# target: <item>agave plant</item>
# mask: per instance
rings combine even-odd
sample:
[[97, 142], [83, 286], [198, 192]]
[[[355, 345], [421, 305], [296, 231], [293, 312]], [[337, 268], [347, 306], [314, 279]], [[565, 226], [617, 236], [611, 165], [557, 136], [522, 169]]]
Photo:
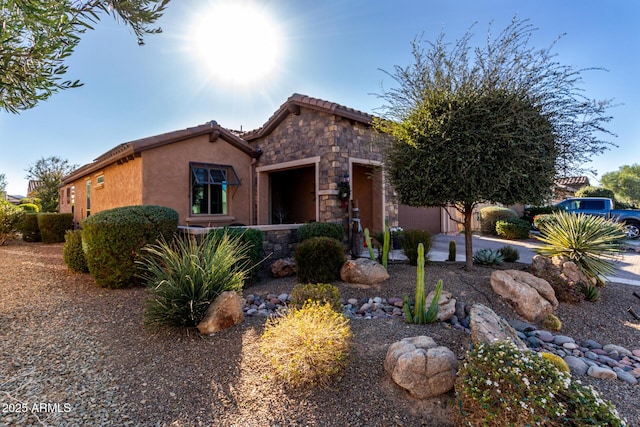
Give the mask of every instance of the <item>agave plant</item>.
[[473, 260], [476, 264], [487, 265], [496, 265], [500, 264], [504, 262], [504, 258], [500, 250], [485, 249], [481, 249], [474, 252], [473, 256]]
[[573, 214], [566, 212], [557, 212], [553, 214], [553, 219], [540, 225], [541, 236], [536, 237], [546, 245], [538, 248], [536, 252], [542, 255], [550, 257], [555, 256], [564, 256], [576, 263], [589, 279], [604, 283], [604, 277], [611, 274], [616, 270], [613, 262], [623, 250], [622, 241], [625, 236], [622, 225], [601, 217], [578, 214]]

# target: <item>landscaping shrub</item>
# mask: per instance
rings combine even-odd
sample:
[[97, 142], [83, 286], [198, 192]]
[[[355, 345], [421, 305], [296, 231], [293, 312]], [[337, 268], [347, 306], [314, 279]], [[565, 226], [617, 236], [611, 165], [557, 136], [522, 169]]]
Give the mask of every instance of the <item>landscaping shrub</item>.
[[552, 206], [532, 206], [524, 209], [524, 213], [522, 219], [527, 220], [531, 224], [533, 224], [534, 217], [538, 215], [550, 214], [559, 210], [559, 208]]
[[41, 242], [41, 234], [38, 225], [37, 213], [27, 213], [23, 215], [18, 227], [19, 231], [21, 232], [23, 241], [30, 242]]
[[81, 230], [67, 230], [65, 234], [65, 243], [63, 247], [63, 259], [68, 268], [73, 271], [80, 273], [89, 273], [82, 245], [82, 234]]
[[341, 266], [346, 262], [346, 259], [342, 243], [333, 238], [325, 237], [313, 237], [303, 241], [297, 248], [294, 255], [296, 263], [296, 272], [299, 283], [327, 283], [339, 279]]
[[310, 302], [318, 302], [329, 305], [333, 309], [338, 312], [342, 312], [341, 294], [338, 288], [330, 284], [316, 283], [318, 284], [299, 284], [294, 287], [290, 295], [291, 301], [291, 306], [295, 308], [301, 308], [306, 304]]
[[514, 262], [518, 261], [519, 257], [519, 251], [515, 248], [509, 245], [504, 246], [498, 250], [499, 252], [502, 256], [505, 262]]
[[24, 211], [30, 213], [38, 213], [39, 209], [38, 205], [31, 203], [22, 203], [17, 206], [20, 208]]
[[172, 209], [158, 206], [128, 206], [102, 211], [92, 215], [83, 221], [82, 225], [86, 259], [89, 270], [99, 286], [114, 288], [128, 287], [135, 284], [136, 262], [142, 249], [146, 244], [155, 242], [161, 236], [168, 240], [177, 231], [178, 213]]
[[615, 199], [615, 195], [613, 191], [609, 189], [603, 187], [589, 186], [585, 186], [578, 189], [575, 193], [575, 197], [581, 198], [584, 197], [601, 197], [608, 198], [613, 200]]
[[584, 296], [584, 300], [591, 302], [596, 302], [600, 299], [600, 295], [599, 290], [596, 286], [579, 282], [577, 286], [580, 291]]
[[15, 234], [24, 215], [24, 211], [8, 202], [0, 199], [0, 245], [4, 245], [5, 242]]
[[600, 217], [581, 214], [577, 215], [565, 212], [558, 212], [553, 214], [552, 220], [541, 224], [541, 236], [536, 237], [546, 244], [535, 251], [540, 254], [548, 257], [563, 256], [576, 263], [589, 279], [604, 284], [604, 276], [615, 273], [615, 265], [613, 261], [623, 249], [622, 244], [625, 235], [621, 224]]
[[479, 343], [467, 355], [465, 363], [458, 373], [455, 389], [463, 425], [488, 427], [545, 425], [550, 426], [602, 426], [619, 427], [627, 425], [610, 402], [604, 400], [590, 387], [584, 387], [578, 380], [571, 381], [569, 370], [555, 361], [549, 360], [549, 356], [528, 351], [519, 351], [512, 342]]
[[60, 243], [65, 241], [65, 234], [67, 230], [71, 230], [73, 227], [73, 214], [69, 213], [38, 213], [37, 216], [38, 227], [40, 231], [41, 239], [43, 243]]
[[316, 222], [302, 225], [298, 230], [298, 237], [300, 242], [313, 237], [330, 237], [342, 242], [344, 239], [344, 230], [342, 224], [332, 223], [326, 223]]
[[558, 419], [566, 413], [566, 408], [553, 397], [558, 396], [568, 385], [570, 378], [569, 373], [561, 372], [552, 364], [535, 353], [519, 351], [512, 342], [495, 342], [490, 344], [480, 343], [469, 352], [465, 362], [459, 371], [455, 388], [460, 410], [460, 415], [465, 425], [493, 427], [547, 425], [550, 420]]
[[242, 237], [234, 232], [227, 234], [209, 233], [199, 244], [193, 236], [178, 237], [169, 242], [163, 238], [156, 244], [150, 244], [142, 249], [142, 258], [138, 262], [140, 269], [140, 276], [146, 286], [153, 290], [146, 310], [146, 320], [148, 324], [184, 327], [195, 327], [202, 320], [210, 304], [224, 291], [241, 291], [252, 265], [249, 259], [250, 249], [248, 243], [242, 241]]
[[410, 229], [404, 231], [404, 238], [401, 243], [404, 254], [408, 259], [410, 265], [417, 266], [418, 254], [418, 245], [422, 242], [424, 249], [424, 255], [426, 260], [428, 260], [428, 254], [431, 249], [433, 241], [432, 235], [428, 232], [423, 230], [414, 230]]
[[554, 221], [554, 216], [551, 214], [537, 214], [533, 219], [533, 224], [536, 229], [541, 231], [544, 227], [542, 226], [544, 225], [553, 221]]
[[299, 309], [293, 309], [280, 318], [271, 318], [267, 321], [261, 341], [260, 351], [270, 362], [278, 376], [292, 385], [328, 385], [331, 379], [342, 371], [346, 363], [352, 336], [348, 318], [333, 310], [330, 305], [314, 302], [305, 305]]
[[481, 231], [483, 234], [496, 235], [496, 222], [500, 220], [518, 219], [517, 213], [511, 209], [495, 206], [488, 206], [480, 209], [481, 225]]
[[527, 239], [529, 236], [529, 232], [531, 228], [531, 225], [527, 220], [517, 219], [498, 220], [496, 223], [496, 231], [497, 235], [503, 238], [512, 240], [517, 239]]
[[247, 245], [247, 252], [251, 266], [247, 278], [248, 281], [255, 279], [260, 268], [260, 265], [264, 258], [264, 235], [262, 231], [253, 228], [235, 227], [223, 227], [212, 230], [210, 233], [219, 238], [226, 234], [230, 236], [237, 236], [241, 242]]

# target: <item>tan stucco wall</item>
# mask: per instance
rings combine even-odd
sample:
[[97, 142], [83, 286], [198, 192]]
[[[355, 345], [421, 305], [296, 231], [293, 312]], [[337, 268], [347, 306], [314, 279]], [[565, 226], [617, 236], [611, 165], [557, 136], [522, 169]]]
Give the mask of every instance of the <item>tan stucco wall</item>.
[[[143, 165], [142, 182], [142, 203], [147, 204], [166, 206], [174, 209], [179, 213], [180, 225], [194, 224], [207, 225], [227, 225], [233, 223], [251, 225], [252, 199], [251, 201], [252, 168], [250, 156], [229, 144], [220, 138], [214, 142], [209, 142], [209, 135], [202, 136], [162, 146], [142, 152]], [[224, 164], [233, 166], [242, 184], [237, 187], [229, 186], [228, 199], [228, 216], [206, 216], [190, 215], [190, 173], [189, 162]]]
[[[86, 208], [86, 181], [91, 179], [91, 213], [123, 206], [142, 204], [142, 192], [140, 186], [142, 171], [142, 158], [136, 158], [120, 165], [113, 164], [76, 180], [72, 183], [61, 187], [66, 195], [66, 189], [75, 186], [75, 199], [74, 220], [79, 223], [87, 217]], [[71, 212], [71, 207], [68, 203], [60, 204], [60, 212]], [[101, 187], [97, 185], [97, 179], [99, 175], [104, 175], [104, 183]]]

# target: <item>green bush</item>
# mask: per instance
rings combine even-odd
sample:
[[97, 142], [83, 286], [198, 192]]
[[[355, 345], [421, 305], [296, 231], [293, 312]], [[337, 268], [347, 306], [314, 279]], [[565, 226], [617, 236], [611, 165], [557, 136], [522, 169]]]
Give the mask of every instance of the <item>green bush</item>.
[[432, 235], [428, 232], [423, 230], [414, 230], [410, 229], [408, 230], [404, 230], [404, 238], [401, 243], [404, 254], [408, 259], [410, 265], [415, 266], [417, 265], [418, 255], [418, 245], [422, 242], [424, 249], [424, 256], [427, 261], [429, 258], [428, 254], [431, 249], [433, 241]]
[[19, 224], [18, 228], [22, 235], [23, 241], [30, 242], [41, 242], [41, 234], [38, 225], [37, 213], [26, 213], [22, 218]]
[[550, 223], [554, 220], [554, 216], [551, 214], [537, 214], [533, 219], [533, 224], [536, 229], [541, 230], [544, 228], [544, 224]]
[[341, 242], [333, 238], [327, 237], [313, 237], [303, 241], [297, 248], [294, 255], [296, 263], [296, 272], [299, 283], [327, 283], [339, 279], [341, 266], [346, 262], [344, 250]]
[[531, 224], [533, 224], [534, 217], [538, 215], [550, 214], [554, 212], [559, 210], [559, 208], [552, 206], [533, 206], [525, 208], [523, 218], [521, 219], [527, 220]]
[[342, 224], [332, 223], [323, 223], [318, 222], [314, 223], [303, 224], [298, 230], [298, 237], [300, 242], [313, 237], [330, 237], [342, 242], [344, 239], [344, 230]]
[[333, 309], [338, 312], [342, 312], [341, 294], [338, 288], [330, 284], [325, 284], [321, 283], [313, 284], [299, 284], [294, 287], [290, 295], [291, 301], [291, 306], [295, 308], [301, 308], [306, 304], [310, 302], [318, 302], [329, 305]]
[[518, 219], [518, 216], [516, 212], [507, 208], [495, 206], [488, 206], [480, 209], [481, 225], [481, 232], [484, 234], [493, 235], [497, 235], [496, 228], [496, 224], [498, 220]]
[[240, 292], [252, 266], [249, 260], [250, 246], [236, 233], [222, 234], [212, 233], [207, 235], [199, 244], [193, 236], [183, 236], [168, 242], [161, 238], [161, 242], [144, 247], [142, 259], [137, 263], [140, 267], [140, 276], [146, 286], [152, 289], [152, 295], [147, 305], [146, 320], [148, 324], [184, 327], [195, 327], [202, 320], [210, 304], [224, 291], [233, 291]]
[[22, 209], [26, 212], [31, 213], [37, 213], [39, 212], [39, 208], [38, 205], [31, 203], [22, 203], [17, 206]]
[[499, 220], [496, 223], [496, 231], [497, 235], [503, 238], [511, 240], [518, 239], [527, 239], [529, 236], [529, 232], [531, 228], [531, 225], [527, 220], [517, 219]]
[[615, 195], [613, 191], [609, 189], [603, 187], [589, 186], [584, 186], [579, 189], [575, 192], [575, 196], [580, 198], [585, 197], [601, 197], [608, 198], [613, 200], [615, 199]]
[[89, 273], [82, 245], [82, 234], [81, 230], [67, 230], [65, 234], [65, 243], [63, 247], [63, 260], [70, 270], [80, 273]]
[[333, 310], [329, 304], [322, 304], [315, 302], [306, 305], [299, 309], [293, 309], [280, 318], [270, 318], [266, 323], [260, 346], [260, 351], [269, 361], [278, 375], [291, 385], [328, 385], [331, 379], [341, 372], [346, 364], [348, 353], [351, 343], [352, 334], [349, 325], [349, 319]]
[[566, 212], [558, 212], [553, 214], [552, 220], [541, 224], [541, 236], [536, 237], [546, 244], [535, 251], [546, 257], [563, 256], [576, 263], [589, 279], [597, 283], [604, 283], [604, 276], [611, 275], [616, 271], [614, 261], [623, 249], [622, 242], [625, 235], [621, 224], [601, 217], [580, 214], [576, 215]]
[[502, 256], [505, 262], [514, 262], [518, 261], [519, 257], [519, 251], [515, 248], [509, 245], [504, 246], [498, 250]]
[[85, 219], [82, 224], [84, 249], [89, 270], [99, 286], [114, 288], [128, 287], [135, 284], [136, 262], [140, 254], [142, 247], [149, 243], [153, 243], [162, 236], [167, 240], [177, 231], [178, 213], [172, 209], [158, 206], [129, 206], [99, 212]]
[[69, 213], [38, 213], [37, 216], [38, 227], [40, 231], [41, 238], [43, 243], [60, 243], [65, 241], [65, 234], [67, 230], [71, 230], [73, 227], [73, 214]]
[[255, 279], [260, 268], [260, 265], [264, 258], [264, 235], [262, 231], [256, 229], [240, 227], [224, 227], [214, 229], [209, 233], [220, 238], [226, 234], [230, 236], [237, 236], [241, 242], [247, 244], [249, 260], [252, 267], [251, 268], [248, 273], [248, 280]]
[[24, 215], [24, 211], [8, 202], [0, 199], [0, 245], [2, 245], [15, 234]]

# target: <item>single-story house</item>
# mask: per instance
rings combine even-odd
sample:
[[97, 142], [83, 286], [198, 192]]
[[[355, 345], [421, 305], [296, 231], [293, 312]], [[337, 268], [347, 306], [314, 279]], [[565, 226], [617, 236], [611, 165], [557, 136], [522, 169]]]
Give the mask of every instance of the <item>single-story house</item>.
[[557, 179], [555, 183], [553, 203], [557, 203], [567, 198], [574, 197], [577, 190], [590, 185], [589, 177], [583, 176], [578, 176], [576, 177], [565, 177]]
[[[386, 218], [392, 226], [398, 224], [398, 208], [393, 192], [381, 173], [384, 146], [389, 137], [372, 129], [373, 116], [338, 104], [294, 93], [259, 129], [242, 133], [226, 129], [214, 121], [194, 127], [123, 143], [64, 177], [60, 190], [60, 212], [72, 212], [77, 224], [91, 214], [102, 210], [129, 205], [153, 204], [171, 207], [179, 213], [179, 224], [185, 226], [262, 225], [314, 222], [341, 222], [347, 227], [350, 223], [352, 201], [357, 203], [362, 226], [378, 231], [383, 229]], [[347, 198], [338, 190], [346, 187], [350, 190]]]

